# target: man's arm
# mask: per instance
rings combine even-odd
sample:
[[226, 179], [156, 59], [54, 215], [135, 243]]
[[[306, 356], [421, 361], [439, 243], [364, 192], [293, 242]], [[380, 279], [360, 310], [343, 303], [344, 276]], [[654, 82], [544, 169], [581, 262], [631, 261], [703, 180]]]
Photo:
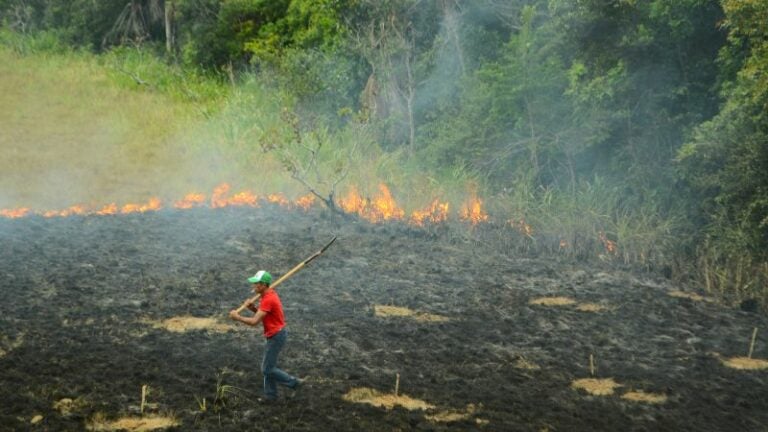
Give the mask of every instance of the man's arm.
[[257, 310], [257, 312], [251, 317], [244, 317], [237, 313], [237, 310], [231, 310], [229, 314], [232, 319], [243, 323], [250, 326], [255, 326], [262, 322], [263, 318], [266, 316], [267, 312], [261, 310]]

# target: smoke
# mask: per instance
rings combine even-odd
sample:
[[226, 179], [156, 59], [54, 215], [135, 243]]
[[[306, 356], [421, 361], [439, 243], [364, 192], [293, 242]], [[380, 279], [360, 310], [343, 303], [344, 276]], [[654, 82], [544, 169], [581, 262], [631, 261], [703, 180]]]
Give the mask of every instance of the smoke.
[[158, 196], [166, 205], [192, 191], [209, 195], [215, 186], [224, 182], [230, 183], [234, 192], [248, 188], [258, 188], [260, 193], [287, 191], [264, 189], [276, 185], [275, 176], [281, 172], [281, 166], [258, 153], [257, 135], [263, 130], [234, 108], [254, 102], [235, 95], [216, 115], [202, 116], [191, 107], [154, 92], [119, 88], [105, 76], [92, 59], [64, 58], [53, 60], [33, 56], [18, 57], [0, 48], [0, 95], [0, 150], [0, 209], [28, 207], [36, 211], [56, 210], [79, 204], [95, 209], [108, 204], [141, 203]]
[[[260, 145], [263, 139], [285, 127], [278, 98], [256, 85], [240, 85], [214, 113], [204, 115], [157, 92], [119, 88], [87, 58], [46, 63], [46, 59], [31, 57], [19, 58], [3, 50], [0, 114], [1, 145], [0, 166], [0, 208], [29, 207], [38, 211], [64, 208], [78, 203], [95, 208], [114, 202], [118, 205], [145, 202], [152, 197], [160, 197], [165, 203], [180, 199], [190, 191], [209, 195], [215, 186], [224, 182], [231, 183], [233, 192], [244, 189], [254, 190], [258, 194], [280, 192], [295, 196], [308, 192], [302, 186], [290, 178], [276, 157], [261, 150]], [[466, 51], [466, 19], [483, 15], [474, 4], [443, 3], [436, 7], [440, 20], [418, 31], [428, 32], [422, 37], [434, 40], [434, 56], [426, 70], [417, 70], [416, 58], [411, 58], [414, 76], [411, 82], [400, 82], [389, 106], [400, 119], [416, 116], [413, 121], [418, 122], [441, 101], [454, 97], [463, 76], [469, 70], [473, 55]], [[374, 166], [382, 155], [371, 146], [370, 153], [359, 158]], [[408, 85], [413, 87], [411, 106], [402, 102], [402, 95], [408, 92]], [[332, 74], [326, 74], [329, 88], [339, 87]], [[316, 113], [317, 117], [338, 118], [338, 112]], [[371, 176], [369, 166], [361, 165], [361, 176]], [[323, 104], [313, 104], [307, 110], [317, 109]], [[364, 88], [363, 82], [349, 87]], [[328, 103], [327, 110], [339, 108]], [[360, 140], [352, 135], [347, 141]]]

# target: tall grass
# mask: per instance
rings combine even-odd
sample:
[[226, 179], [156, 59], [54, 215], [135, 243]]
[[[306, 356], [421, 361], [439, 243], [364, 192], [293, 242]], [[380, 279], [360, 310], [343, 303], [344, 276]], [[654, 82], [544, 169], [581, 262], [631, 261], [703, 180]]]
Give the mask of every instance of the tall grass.
[[184, 150], [176, 136], [195, 120], [196, 114], [189, 104], [178, 102], [159, 92], [138, 91], [121, 87], [112, 80], [111, 71], [90, 54], [68, 50], [56, 51], [57, 47], [50, 45], [39, 46], [35, 39], [20, 41], [3, 33], [0, 49], [0, 130], [0, 146], [3, 150], [0, 166], [4, 174], [0, 180], [0, 207], [21, 206], [49, 209], [79, 203], [99, 204], [108, 201], [141, 200], [175, 182], [176, 164]]
[[202, 115], [212, 115], [230, 95], [234, 88], [223, 75], [190, 68], [182, 68], [172, 63], [168, 63], [149, 50], [141, 47], [124, 46], [115, 48], [97, 57], [99, 63], [105, 66], [109, 73], [112, 82], [122, 87], [130, 89], [140, 89], [162, 94], [180, 102], [191, 103]]
[[755, 302], [768, 309], [768, 262], [754, 260], [748, 255], [739, 250], [739, 245], [745, 245], [742, 232], [736, 228], [723, 227], [717, 236], [728, 236], [730, 241], [726, 242], [720, 241], [716, 238], [709, 238], [698, 248], [694, 264], [687, 269], [690, 277], [700, 283], [707, 293], [723, 300], [728, 304], [737, 305], [743, 302]]
[[607, 184], [602, 178], [596, 178], [591, 181], [580, 183], [576, 188], [532, 188], [522, 181], [518, 187], [496, 197], [490, 207], [496, 223], [496, 238], [505, 238], [505, 246], [514, 252], [543, 253], [570, 259], [593, 260], [658, 269], [668, 265], [676, 241], [675, 234], [682, 224], [682, 218], [662, 213], [658, 205], [650, 202], [640, 207], [628, 207], [621, 188]]

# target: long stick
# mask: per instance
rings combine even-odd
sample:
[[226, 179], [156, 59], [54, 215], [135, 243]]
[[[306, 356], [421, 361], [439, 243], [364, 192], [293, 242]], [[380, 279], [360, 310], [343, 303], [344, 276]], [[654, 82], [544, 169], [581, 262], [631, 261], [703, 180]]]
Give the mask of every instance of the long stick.
[[143, 416], [145, 408], [146, 402], [146, 398], [148, 393], [149, 387], [148, 385], [142, 385], [141, 392], [141, 402], [140, 411]]
[[[271, 289], [277, 286], [281, 283], [286, 280], [305, 266], [310, 262], [319, 256], [338, 238], [334, 235], [333, 239], [320, 250], [294, 267], [294, 268], [282, 276], [275, 282], [271, 284]], [[260, 298], [260, 294], [258, 294], [253, 297], [249, 299], [240, 306], [237, 310], [238, 315], [250, 305]]]
[[756, 326], [753, 331], [752, 337], [748, 354], [748, 358], [752, 358], [755, 342], [757, 331], [758, 330]]

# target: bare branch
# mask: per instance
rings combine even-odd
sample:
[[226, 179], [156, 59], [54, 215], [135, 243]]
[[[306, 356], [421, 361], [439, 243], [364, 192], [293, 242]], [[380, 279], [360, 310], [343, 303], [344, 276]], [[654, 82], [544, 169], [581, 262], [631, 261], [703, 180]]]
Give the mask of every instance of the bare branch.
[[115, 69], [120, 72], [127, 75], [134, 80], [135, 83], [139, 85], [144, 85], [150, 87], [154, 87], [151, 83], [144, 80], [140, 77], [139, 76], [128, 71], [120, 67], [115, 66], [114, 69]]
[[344, 164], [342, 168], [331, 173], [324, 172], [323, 164], [320, 160], [321, 152], [325, 147], [327, 138], [323, 132], [314, 131], [310, 134], [311, 139], [307, 139], [299, 126], [298, 119], [294, 113], [285, 110], [282, 114], [283, 119], [292, 127], [293, 141], [286, 146], [279, 146], [279, 154], [287, 171], [291, 174], [291, 177], [299, 182], [314, 196], [324, 203], [327, 208], [337, 214], [348, 216], [337, 206], [335, 199], [337, 186], [348, 176], [351, 165], [350, 161], [357, 148], [357, 141], [347, 155], [342, 155]]

